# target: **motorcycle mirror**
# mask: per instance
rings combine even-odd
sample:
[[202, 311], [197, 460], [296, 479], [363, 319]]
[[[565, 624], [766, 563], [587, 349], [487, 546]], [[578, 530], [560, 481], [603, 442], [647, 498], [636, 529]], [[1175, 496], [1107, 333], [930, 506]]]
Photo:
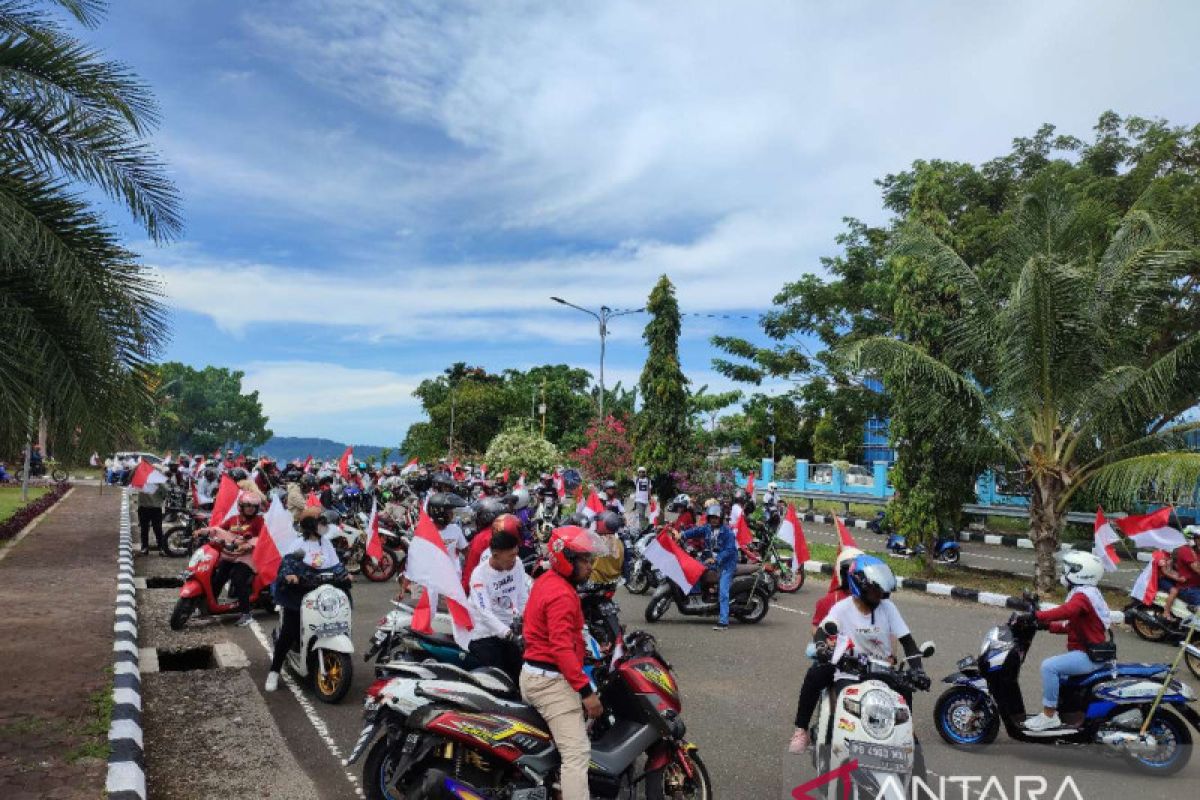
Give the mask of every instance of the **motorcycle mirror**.
[[936, 651], [935, 643], [931, 641], [926, 641], [921, 644], [919, 649], [923, 658], [929, 658], [933, 656]]
[[838, 633], [839, 627], [835, 620], [827, 620], [822, 624], [822, 629], [827, 635], [832, 636], [836, 635]]

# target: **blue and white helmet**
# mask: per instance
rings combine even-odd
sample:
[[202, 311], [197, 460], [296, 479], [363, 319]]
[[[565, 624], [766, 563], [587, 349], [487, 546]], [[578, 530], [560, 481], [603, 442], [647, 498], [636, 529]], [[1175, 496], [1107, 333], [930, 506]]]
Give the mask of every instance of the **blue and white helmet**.
[[882, 599], [886, 599], [897, 586], [896, 578], [888, 565], [878, 557], [864, 554], [856, 557], [848, 569], [848, 582], [851, 595], [861, 600], [873, 609]]

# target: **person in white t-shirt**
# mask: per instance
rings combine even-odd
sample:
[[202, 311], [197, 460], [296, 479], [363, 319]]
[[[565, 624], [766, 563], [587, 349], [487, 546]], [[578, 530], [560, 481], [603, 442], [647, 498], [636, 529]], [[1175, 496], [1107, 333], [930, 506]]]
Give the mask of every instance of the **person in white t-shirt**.
[[650, 497], [651, 483], [645, 467], [637, 467], [637, 476], [634, 482], [634, 497], [635, 513], [637, 514], [639, 529], [644, 528], [647, 523], [647, 515]]
[[462, 529], [452, 518], [457, 509], [466, 507], [466, 501], [454, 494], [438, 492], [430, 495], [427, 507], [427, 513], [437, 528], [448, 553], [458, 569], [461, 573], [460, 551], [465, 551], [468, 547], [468, 542]]
[[480, 561], [470, 576], [468, 600], [475, 625], [472, 630], [469, 651], [483, 666], [498, 667], [517, 682], [522, 664], [522, 654], [516, 642], [513, 624], [523, 613], [528, 597], [528, 584], [523, 565], [519, 558], [519, 538], [507, 530], [493, 530], [487, 558]]

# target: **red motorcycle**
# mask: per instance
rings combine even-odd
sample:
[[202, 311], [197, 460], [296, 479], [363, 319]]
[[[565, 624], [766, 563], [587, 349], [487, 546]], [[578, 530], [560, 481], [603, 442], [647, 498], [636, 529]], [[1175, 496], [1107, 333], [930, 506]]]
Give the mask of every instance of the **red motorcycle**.
[[[232, 598], [225, 602], [220, 602], [213, 587], [213, 574], [223, 552], [231, 552], [238, 546], [233, 539], [211, 536], [202, 531], [197, 534], [196, 547], [182, 576], [184, 581], [179, 597], [170, 618], [170, 628], [177, 631], [183, 629], [194, 612], [199, 611], [201, 615], [218, 616], [238, 613], [237, 601]], [[274, 604], [267, 582], [257, 573], [253, 580], [250, 597], [251, 608], [274, 609]]]

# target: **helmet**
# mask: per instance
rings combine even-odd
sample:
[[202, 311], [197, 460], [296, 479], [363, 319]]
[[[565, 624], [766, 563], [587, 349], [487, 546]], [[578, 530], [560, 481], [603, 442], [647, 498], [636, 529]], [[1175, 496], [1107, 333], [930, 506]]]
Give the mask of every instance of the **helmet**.
[[495, 518], [491, 525], [492, 532], [506, 532], [511, 534], [516, 537], [520, 541], [522, 534], [520, 521], [515, 515], [509, 514], [501, 514]]
[[472, 527], [475, 523], [475, 509], [464, 501], [463, 506], [455, 507], [452, 511], [452, 521], [462, 527]]
[[603, 482], [602, 489], [604, 492], [613, 491], [617, 491], [617, 484], [611, 480]]
[[444, 492], [438, 492], [430, 496], [427, 505], [427, 511], [430, 517], [436, 524], [444, 526], [449, 524], [456, 509], [466, 507], [466, 501], [457, 495]]
[[894, 575], [886, 563], [877, 557], [869, 555], [858, 555], [848, 568], [848, 581], [851, 594], [865, 603], [869, 608], [874, 609], [895, 590], [897, 583]]
[[773, 492], [777, 490], [777, 483], [773, 481], [769, 481], [767, 485], [768, 490]]
[[452, 488], [454, 484], [452, 477], [447, 472], [438, 472], [433, 475], [431, 483], [435, 490], [448, 490]]
[[210, 481], [214, 481], [217, 477], [217, 473], [216, 468], [206, 468], [203, 474], [206, 480]]
[[864, 554], [861, 550], [853, 547], [846, 547], [841, 550], [837, 556], [835, 564], [835, 579], [840, 587], [846, 588], [847, 584], [847, 578], [846, 573], [854, 559]]
[[582, 512], [576, 512], [568, 516], [564, 521], [565, 524], [571, 526], [576, 526], [585, 528], [588, 524], [588, 517]]
[[593, 555], [597, 552], [597, 546], [590, 533], [586, 529], [576, 526], [565, 526], [554, 530], [548, 543], [549, 562], [552, 570], [569, 580], [573, 577], [576, 561], [583, 557]]
[[487, 527], [494, 525], [494, 521], [501, 515], [505, 513], [505, 506], [498, 500], [494, 498], [483, 498], [475, 503], [475, 521], [478, 529], [481, 530]]
[[518, 510], [528, 508], [530, 504], [530, 492], [526, 489], [522, 488], [516, 490], [511, 496], [513, 499], [515, 509]]
[[244, 468], [234, 468], [229, 471], [229, 477], [236, 482], [239, 482], [248, 478], [249, 474]]
[[326, 509], [321, 514], [322, 521], [326, 523], [327, 525], [336, 526], [340, 524], [341, 514], [337, 511], [333, 509]]
[[1103, 564], [1099, 558], [1091, 552], [1079, 551], [1070, 551], [1062, 553], [1059, 557], [1062, 584], [1068, 588], [1080, 586], [1096, 586], [1103, 575], [1104, 569]]
[[734, 494], [734, 501], [739, 502], [744, 501], [747, 495], [747, 494], [744, 488], [738, 488]]
[[305, 474], [301, 476], [299, 483], [302, 490], [311, 491], [316, 488], [317, 484], [316, 476], [309, 474]]
[[714, 516], [719, 517], [723, 517], [722, 509], [720, 505], [716, 503], [713, 503], [706, 506], [705, 511], [705, 517], [710, 517]]
[[677, 512], [685, 510], [690, 507], [691, 501], [690, 497], [686, 494], [682, 493], [677, 495], [668, 503], [667, 510], [674, 512]]
[[256, 493], [244, 491], [239, 494], [237, 502], [239, 511], [245, 506], [252, 506], [254, 510], [253, 514], [257, 514], [260, 509], [262, 498]]
[[545, 483], [551, 483], [552, 479], [551, 474], [542, 472], [539, 477], [540, 482]]
[[1187, 525], [1182, 532], [1186, 539], [1194, 540], [1200, 537], [1200, 525]]
[[600, 534], [616, 534], [625, 526], [620, 514], [610, 511], [599, 514], [596, 518], [596, 532]]
[[637, 473], [640, 474], [645, 474], [647, 470], [646, 469], [645, 467], [639, 466], [637, 469]]

